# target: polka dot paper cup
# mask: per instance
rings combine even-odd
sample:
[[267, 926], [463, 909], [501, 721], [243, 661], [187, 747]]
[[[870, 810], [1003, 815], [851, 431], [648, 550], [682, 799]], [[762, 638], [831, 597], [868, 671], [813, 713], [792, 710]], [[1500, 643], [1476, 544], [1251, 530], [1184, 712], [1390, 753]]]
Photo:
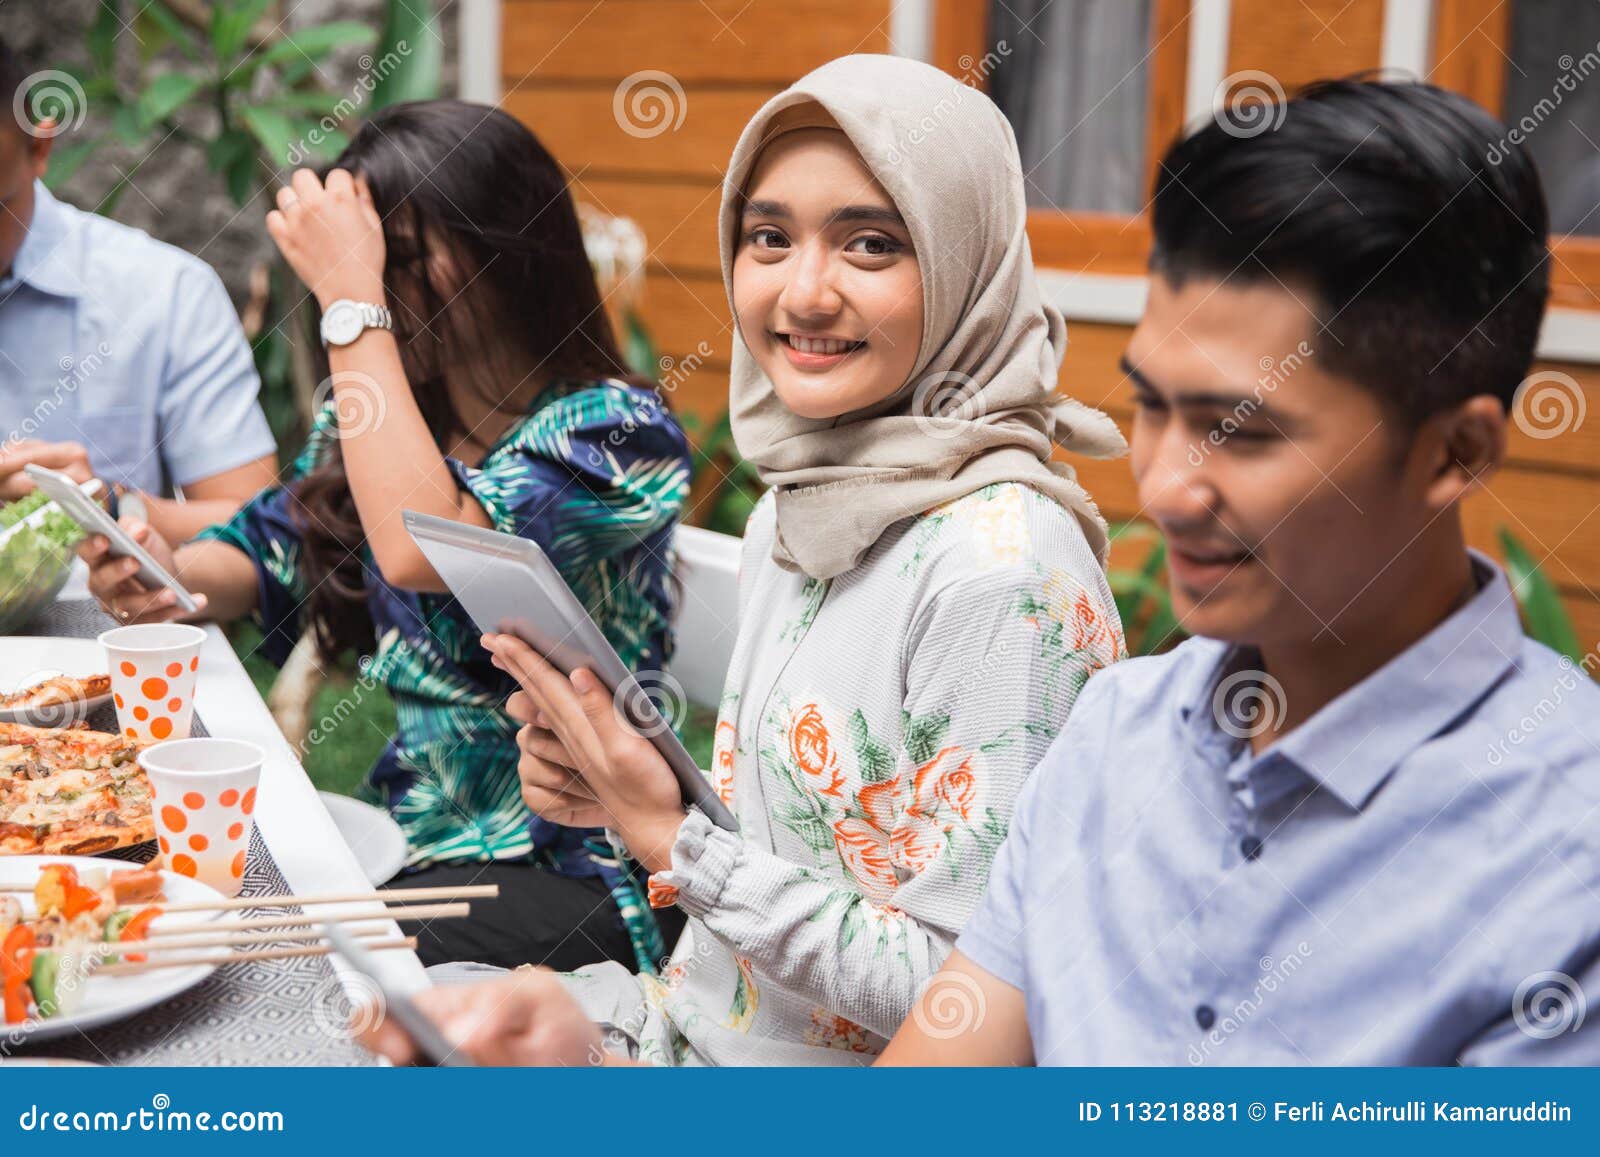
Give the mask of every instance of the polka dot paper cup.
[[147, 742], [186, 738], [190, 735], [200, 650], [206, 635], [200, 627], [178, 623], [134, 624], [106, 631], [98, 637], [107, 657], [119, 726], [126, 737]]
[[238, 740], [204, 737], [160, 742], [142, 751], [138, 758], [152, 786], [155, 823], [160, 849], [170, 870], [195, 879], [230, 897], [238, 894], [242, 885], [251, 834], [263, 753], [256, 745]]

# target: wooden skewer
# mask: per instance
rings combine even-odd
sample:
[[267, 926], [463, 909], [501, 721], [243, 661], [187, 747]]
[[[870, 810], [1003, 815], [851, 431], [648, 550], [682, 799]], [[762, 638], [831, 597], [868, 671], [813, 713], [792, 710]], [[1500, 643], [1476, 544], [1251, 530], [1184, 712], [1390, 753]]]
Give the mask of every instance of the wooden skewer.
[[[256, 947], [284, 943], [320, 943], [323, 939], [320, 933], [314, 930], [294, 931], [279, 930], [263, 932], [226, 932], [211, 934], [109, 942], [94, 942], [92, 946], [95, 951], [104, 955], [151, 952], [184, 951], [202, 948], [233, 947]], [[381, 932], [355, 933], [356, 940], [362, 942], [383, 936]]]
[[244, 896], [222, 901], [197, 901], [161, 906], [164, 913], [237, 910], [241, 909], [369, 902], [390, 903], [404, 901], [439, 900], [447, 901], [498, 897], [500, 887], [496, 884], [453, 887], [445, 886], [315, 895]]
[[[220, 954], [206, 953], [191, 955], [176, 954], [141, 963], [122, 963], [107, 965], [95, 969], [94, 975], [136, 975], [155, 970], [200, 965], [224, 966], [238, 963], [330, 955], [333, 950], [324, 944], [313, 946], [258, 950]], [[415, 937], [407, 937], [382, 941], [366, 942], [363, 946], [370, 950], [413, 949], [418, 945]]]
[[358, 925], [382, 923], [391, 920], [414, 920], [465, 917], [470, 914], [470, 905], [463, 902], [431, 905], [400, 906], [388, 909], [384, 913], [365, 914], [353, 913], [331, 914], [314, 917], [299, 915], [276, 916], [198, 924], [190, 923], [164, 926], [158, 921], [149, 928], [146, 935], [151, 938], [192, 935], [204, 931], [250, 931], [275, 928], [308, 926], [323, 923], [339, 923]]

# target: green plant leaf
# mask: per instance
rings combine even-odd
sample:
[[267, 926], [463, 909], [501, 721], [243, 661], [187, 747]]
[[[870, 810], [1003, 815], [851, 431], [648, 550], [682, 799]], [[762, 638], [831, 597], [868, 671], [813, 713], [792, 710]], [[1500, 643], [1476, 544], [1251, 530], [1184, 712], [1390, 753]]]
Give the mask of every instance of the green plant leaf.
[[211, 29], [213, 49], [220, 62], [231, 62], [244, 46], [254, 25], [271, 4], [271, 0], [226, 0], [214, 6]]
[[242, 153], [250, 154], [256, 150], [255, 139], [246, 131], [235, 128], [228, 128], [207, 144], [205, 152], [208, 166], [214, 172], [221, 172]]
[[249, 131], [230, 127], [207, 145], [206, 155], [209, 168], [213, 171], [223, 174], [230, 196], [236, 205], [243, 206], [255, 191], [258, 148], [256, 140]]
[[437, 30], [433, 0], [387, 0], [385, 24], [373, 53], [375, 59], [371, 71], [375, 84], [371, 106], [378, 108], [405, 101], [435, 98], [439, 95], [442, 63], [442, 42]]
[[187, 58], [198, 61], [202, 55], [200, 45], [191, 32], [171, 11], [162, 0], [155, 0], [140, 9], [135, 16], [134, 28], [141, 42], [141, 55], [146, 62], [167, 46], [174, 46]]
[[1504, 554], [1513, 591], [1523, 612], [1527, 633], [1533, 638], [1577, 663], [1581, 661], [1583, 653], [1576, 631], [1557, 590], [1528, 550], [1505, 526], [1498, 527], [1498, 537]]
[[98, 72], [109, 75], [115, 70], [115, 47], [117, 38], [123, 27], [121, 19], [122, 0], [99, 0], [94, 19], [91, 24], [86, 37], [91, 62]]
[[128, 146], [137, 146], [144, 138], [147, 132], [140, 126], [137, 106], [121, 102], [112, 110], [111, 119], [112, 131], [119, 141]]
[[299, 165], [310, 159], [331, 160], [338, 156], [349, 143], [349, 135], [337, 129], [325, 130], [318, 121], [298, 118], [293, 123], [300, 155], [289, 157], [290, 162]]
[[1164, 539], [1158, 535], [1155, 542], [1141, 567], [1140, 573], [1144, 577], [1151, 580], [1157, 580], [1161, 574], [1166, 560], [1166, 545]]
[[301, 114], [334, 115], [342, 98], [337, 94], [329, 92], [313, 90], [300, 90], [281, 93], [264, 103], [269, 107], [279, 109], [289, 113]]
[[256, 192], [259, 169], [258, 155], [253, 148], [242, 153], [227, 163], [224, 169], [224, 176], [229, 194], [237, 206], [243, 207]]
[[301, 76], [311, 63], [342, 45], [372, 40], [374, 31], [366, 25], [352, 21], [340, 21], [297, 30], [272, 44], [261, 49], [240, 64], [229, 79], [230, 86], [246, 83], [253, 72], [264, 66], [300, 62], [294, 69]]
[[635, 372], [655, 380], [660, 368], [657, 349], [649, 332], [642, 319], [634, 309], [627, 308], [622, 311], [624, 334], [624, 355], [628, 364]]
[[53, 192], [63, 187], [94, 153], [103, 141], [101, 136], [54, 147], [50, 155], [49, 164], [44, 180], [45, 186]]
[[197, 77], [182, 73], [165, 73], [151, 82], [138, 97], [137, 108], [137, 123], [142, 134], [147, 132], [191, 99], [200, 88], [202, 81]]
[[125, 177], [117, 181], [112, 188], [95, 207], [95, 213], [108, 218], [114, 217], [115, 210], [130, 183]]
[[299, 147], [294, 125], [286, 115], [281, 112], [262, 106], [245, 106], [239, 110], [240, 117], [267, 157], [270, 165], [275, 168], [287, 164], [291, 153]]

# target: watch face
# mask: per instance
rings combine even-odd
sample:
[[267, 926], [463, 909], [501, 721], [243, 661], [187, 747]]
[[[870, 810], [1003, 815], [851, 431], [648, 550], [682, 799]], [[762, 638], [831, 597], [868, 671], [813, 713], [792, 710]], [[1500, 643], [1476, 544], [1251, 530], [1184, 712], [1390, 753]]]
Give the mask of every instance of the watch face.
[[364, 329], [360, 311], [355, 303], [347, 301], [340, 301], [334, 303], [323, 316], [321, 327], [323, 339], [330, 345], [343, 345], [354, 341]]

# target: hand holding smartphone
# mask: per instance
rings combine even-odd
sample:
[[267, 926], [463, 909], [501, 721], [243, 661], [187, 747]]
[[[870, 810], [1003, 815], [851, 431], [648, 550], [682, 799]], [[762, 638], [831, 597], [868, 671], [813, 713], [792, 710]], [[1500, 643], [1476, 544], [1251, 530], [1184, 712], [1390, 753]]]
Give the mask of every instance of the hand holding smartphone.
[[378, 974], [377, 963], [370, 952], [364, 948], [341, 926], [329, 923], [322, 926], [322, 933], [339, 955], [374, 987], [383, 1002], [383, 1014], [400, 1026], [411, 1039], [417, 1050], [419, 1065], [426, 1067], [477, 1067], [474, 1061], [461, 1050], [452, 1046], [442, 1033], [411, 1000], [386, 986]]
[[108, 553], [113, 557], [132, 557], [140, 563], [135, 578], [150, 591], [165, 588], [171, 590], [178, 606], [188, 613], [199, 611], [199, 605], [191, 594], [143, 547], [101, 507], [86, 495], [68, 475], [33, 464], [23, 467], [27, 476], [88, 534], [97, 534], [106, 538], [109, 544]]

